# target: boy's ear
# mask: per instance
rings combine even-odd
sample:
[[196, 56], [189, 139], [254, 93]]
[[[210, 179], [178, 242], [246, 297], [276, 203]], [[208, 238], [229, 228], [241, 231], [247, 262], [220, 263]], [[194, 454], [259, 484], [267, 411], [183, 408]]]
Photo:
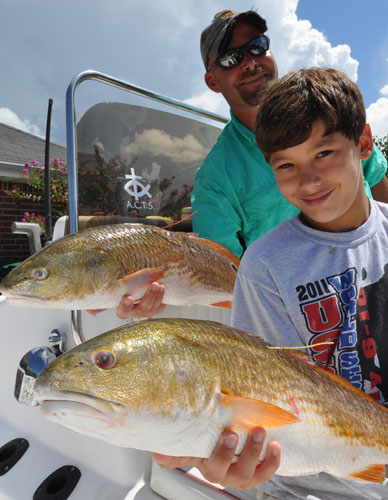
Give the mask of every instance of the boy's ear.
[[217, 93], [220, 93], [221, 91], [219, 87], [215, 77], [213, 73], [213, 71], [207, 71], [204, 76], [205, 81], [207, 86], [213, 91]]
[[360, 151], [360, 159], [363, 160], [367, 160], [371, 155], [373, 151], [373, 139], [370, 125], [366, 124], [362, 133], [360, 137], [359, 143]]

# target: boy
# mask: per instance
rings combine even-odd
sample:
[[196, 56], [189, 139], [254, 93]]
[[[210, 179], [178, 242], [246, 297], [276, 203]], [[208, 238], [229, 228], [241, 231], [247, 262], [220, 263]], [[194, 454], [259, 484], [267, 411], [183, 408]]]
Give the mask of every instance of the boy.
[[[235, 287], [232, 322], [235, 327], [257, 334], [277, 346], [314, 345], [310, 350], [313, 362], [344, 377], [383, 404], [388, 398], [388, 343], [384, 338], [388, 323], [388, 205], [368, 199], [362, 181], [361, 160], [366, 160], [372, 154], [373, 144], [370, 127], [365, 122], [365, 110], [359, 89], [344, 73], [330, 69], [306, 69], [290, 73], [271, 85], [259, 107], [256, 128], [256, 141], [271, 166], [279, 189], [285, 198], [300, 210], [299, 214], [284, 222], [249, 246], [242, 259]], [[388, 498], [388, 486], [338, 479], [326, 474], [313, 476], [291, 477], [275, 476], [259, 488], [280, 499], [347, 500]], [[332, 345], [317, 345], [330, 340]]]

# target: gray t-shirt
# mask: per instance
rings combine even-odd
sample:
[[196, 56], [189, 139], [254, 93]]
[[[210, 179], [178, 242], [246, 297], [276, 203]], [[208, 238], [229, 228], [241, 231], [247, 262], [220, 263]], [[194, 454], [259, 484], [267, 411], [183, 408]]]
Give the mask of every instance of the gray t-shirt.
[[[274, 345], [294, 347], [332, 341], [333, 345], [321, 345], [309, 349], [309, 353], [315, 363], [345, 378], [384, 405], [388, 398], [388, 205], [371, 200], [371, 214], [367, 221], [356, 230], [343, 233], [330, 233], [316, 230], [304, 225], [297, 216], [284, 222], [249, 246], [242, 259], [236, 282], [232, 314], [232, 323], [234, 327], [256, 334]], [[318, 475], [294, 477], [275, 476], [261, 487], [264, 491], [281, 499], [331, 500], [388, 499], [388, 486], [337, 478], [323, 473]]]

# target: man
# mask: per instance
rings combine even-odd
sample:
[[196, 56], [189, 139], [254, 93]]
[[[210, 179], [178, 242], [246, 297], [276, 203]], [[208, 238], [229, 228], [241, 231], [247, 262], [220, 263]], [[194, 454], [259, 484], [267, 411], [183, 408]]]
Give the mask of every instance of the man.
[[[264, 34], [267, 30], [266, 21], [253, 10], [240, 13], [225, 10], [215, 15], [210, 25], [205, 28], [201, 37], [201, 54], [206, 69], [205, 82], [210, 89], [223, 95], [231, 108], [231, 119], [225, 127], [197, 174], [192, 197], [194, 231], [203, 237], [218, 241], [240, 257], [248, 245], [284, 220], [294, 215], [298, 210], [285, 200], [277, 188], [273, 173], [255, 142], [254, 130], [257, 108], [262, 93], [269, 81], [279, 78], [275, 59], [269, 48], [269, 38]], [[380, 201], [388, 202], [388, 182], [385, 176], [387, 161], [376, 147], [371, 158], [363, 164], [364, 182], [367, 194]]]

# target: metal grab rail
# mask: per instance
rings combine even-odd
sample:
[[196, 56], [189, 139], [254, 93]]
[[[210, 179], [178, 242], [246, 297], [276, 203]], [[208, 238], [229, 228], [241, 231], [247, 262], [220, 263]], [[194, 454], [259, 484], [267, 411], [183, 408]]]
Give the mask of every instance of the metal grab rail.
[[[75, 91], [80, 83], [87, 80], [94, 80], [152, 100], [207, 118], [223, 123], [227, 123], [228, 119], [224, 117], [153, 92], [136, 86], [119, 79], [110, 76], [93, 70], [86, 70], [74, 76], [67, 89], [66, 96], [66, 123], [68, 170], [69, 206], [69, 233], [78, 232], [78, 195], [77, 162], [76, 157], [77, 153], [76, 132]], [[72, 330], [74, 340], [77, 345], [85, 341], [82, 329], [81, 316], [81, 311], [71, 311], [71, 316]]]

